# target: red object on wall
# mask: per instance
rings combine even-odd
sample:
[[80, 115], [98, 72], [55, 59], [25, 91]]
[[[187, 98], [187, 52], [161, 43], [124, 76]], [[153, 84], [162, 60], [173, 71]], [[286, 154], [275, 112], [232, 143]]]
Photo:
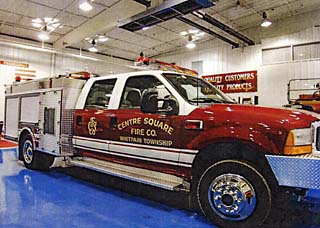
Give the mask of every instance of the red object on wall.
[[25, 63], [23, 63], [11, 61], [0, 60], [0, 65], [5, 65], [24, 68], [29, 68], [29, 64]]
[[219, 89], [225, 93], [235, 93], [252, 92], [256, 92], [257, 90], [257, 72], [255, 69], [254, 71], [250, 71], [238, 72], [222, 74], [210, 75], [202, 76], [203, 79], [208, 82], [212, 84]]

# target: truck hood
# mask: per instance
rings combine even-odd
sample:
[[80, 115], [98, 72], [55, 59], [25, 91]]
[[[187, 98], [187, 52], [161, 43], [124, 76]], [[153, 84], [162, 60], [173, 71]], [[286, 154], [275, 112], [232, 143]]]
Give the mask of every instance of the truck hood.
[[221, 123], [223, 122], [242, 124], [246, 125], [259, 124], [267, 125], [271, 127], [282, 128], [289, 130], [299, 128], [305, 128], [310, 127], [312, 122], [319, 120], [319, 115], [315, 113], [302, 110], [283, 108], [276, 108], [257, 106], [248, 105], [230, 104], [214, 104], [208, 107], [202, 107], [195, 110], [190, 114], [193, 116], [201, 116], [209, 118]]

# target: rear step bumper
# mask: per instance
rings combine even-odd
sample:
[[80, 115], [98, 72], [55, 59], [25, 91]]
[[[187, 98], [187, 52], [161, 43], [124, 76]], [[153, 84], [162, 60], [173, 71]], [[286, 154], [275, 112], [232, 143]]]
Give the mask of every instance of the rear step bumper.
[[184, 182], [183, 178], [176, 177], [176, 176], [159, 172], [138, 168], [110, 162], [100, 160], [86, 157], [76, 157], [69, 161], [71, 165], [89, 169], [114, 176], [141, 183], [173, 191], [189, 191], [190, 187], [188, 183]]

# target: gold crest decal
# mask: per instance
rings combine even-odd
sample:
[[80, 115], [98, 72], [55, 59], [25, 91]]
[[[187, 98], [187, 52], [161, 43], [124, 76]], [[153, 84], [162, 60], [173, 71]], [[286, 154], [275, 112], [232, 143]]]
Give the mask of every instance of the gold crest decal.
[[96, 134], [97, 122], [95, 121], [95, 117], [91, 117], [89, 122], [88, 123], [88, 129], [89, 135], [94, 135]]

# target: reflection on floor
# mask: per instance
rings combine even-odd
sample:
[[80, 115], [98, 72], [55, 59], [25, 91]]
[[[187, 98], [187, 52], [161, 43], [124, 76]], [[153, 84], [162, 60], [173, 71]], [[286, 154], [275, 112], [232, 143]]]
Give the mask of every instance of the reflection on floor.
[[[13, 149], [0, 150], [0, 227], [20, 227], [82, 227], [91, 228], [108, 227], [112, 228], [129, 227], [164, 227], [199, 227], [204, 228], [215, 227], [208, 223], [204, 217], [193, 212], [187, 210], [187, 199], [186, 194], [174, 193], [115, 178], [81, 169], [72, 168], [60, 170], [56, 169], [47, 173], [28, 170], [17, 162], [17, 152]], [[288, 227], [301, 228], [320, 227], [320, 192], [313, 191], [303, 203], [292, 203], [293, 211]]]
[[17, 145], [17, 143], [16, 143], [2, 139], [1, 138], [0, 136], [0, 149], [10, 148], [18, 146]]

